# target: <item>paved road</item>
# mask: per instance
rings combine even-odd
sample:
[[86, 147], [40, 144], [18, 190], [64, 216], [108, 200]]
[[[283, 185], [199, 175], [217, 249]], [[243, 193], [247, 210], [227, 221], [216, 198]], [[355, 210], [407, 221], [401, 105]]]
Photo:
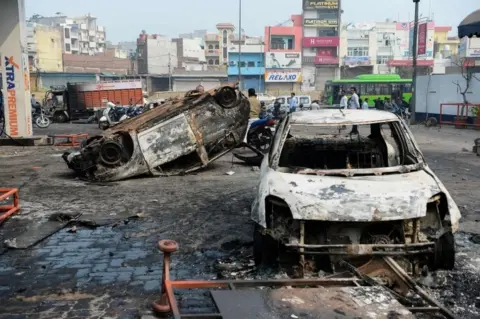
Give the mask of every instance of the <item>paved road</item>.
[[[40, 221], [55, 213], [60, 214], [79, 212], [105, 215], [113, 218], [127, 211], [138, 218], [122, 219], [108, 226], [91, 228], [78, 225], [76, 232], [70, 232], [71, 226], [57, 232], [28, 250], [6, 250], [0, 257], [0, 318], [136, 318], [150, 314], [150, 303], [159, 296], [161, 273], [161, 256], [155, 246], [159, 239], [171, 238], [179, 242], [180, 250], [174, 257], [173, 278], [213, 279], [219, 275], [214, 265], [217, 260], [242, 251], [240, 263], [249, 261], [252, 227], [249, 221], [249, 209], [259, 174], [233, 160], [230, 154], [216, 162], [208, 169], [193, 175], [165, 178], [139, 178], [111, 184], [93, 185], [74, 179], [58, 156], [65, 149], [60, 147], [26, 148], [2, 147], [0, 151], [0, 186], [21, 187], [22, 217]], [[431, 165], [450, 189], [465, 213], [468, 226], [479, 229], [475, 207], [479, 207], [478, 189], [480, 184], [479, 159], [472, 154], [461, 150], [471, 146], [474, 134], [450, 130], [427, 130], [418, 128], [415, 133]], [[473, 306], [477, 301], [480, 285], [478, 273], [480, 245], [472, 243], [472, 235], [459, 235], [460, 256], [457, 271], [445, 275], [447, 283], [437, 296], [464, 318], [475, 318], [477, 314]], [[63, 133], [97, 133], [96, 125], [53, 124], [46, 134]], [[10, 238], [14, 219], [0, 227], [0, 239]], [[184, 308], [201, 308], [200, 301], [191, 298], [181, 301]], [[224, 175], [229, 170], [235, 171], [233, 176]]]

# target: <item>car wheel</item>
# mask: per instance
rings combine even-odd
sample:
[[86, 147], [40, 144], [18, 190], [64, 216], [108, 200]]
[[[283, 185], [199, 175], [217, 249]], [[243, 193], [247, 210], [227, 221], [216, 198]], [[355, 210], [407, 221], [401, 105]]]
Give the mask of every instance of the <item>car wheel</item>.
[[254, 242], [253, 247], [253, 253], [254, 261], [256, 266], [266, 265], [267, 266], [271, 266], [277, 263], [278, 259], [278, 244], [271, 236], [264, 234], [264, 228], [256, 224], [254, 228], [254, 234], [253, 238]]
[[67, 117], [64, 113], [59, 112], [54, 115], [54, 120], [58, 123], [63, 123], [67, 122], [68, 118]]
[[450, 270], [454, 269], [455, 261], [455, 241], [453, 233], [450, 231], [443, 233], [436, 241], [435, 244], [435, 250], [433, 264], [432, 266], [433, 270], [443, 269], [444, 270]]

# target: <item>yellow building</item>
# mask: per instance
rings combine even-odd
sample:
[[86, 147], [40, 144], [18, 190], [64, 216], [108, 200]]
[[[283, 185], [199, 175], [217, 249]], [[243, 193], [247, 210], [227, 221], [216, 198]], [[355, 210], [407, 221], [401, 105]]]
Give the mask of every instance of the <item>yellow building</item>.
[[434, 53], [434, 57], [437, 58], [442, 58], [440, 57], [446, 58], [450, 56], [454, 56], [458, 55], [458, 51], [460, 40], [456, 37], [452, 37], [448, 36], [449, 32], [453, 29], [449, 26], [435, 26]]
[[29, 56], [30, 68], [32, 72], [40, 71], [41, 72], [63, 72], [62, 46], [63, 48], [61, 30], [56, 28], [34, 23], [27, 23], [27, 43]]

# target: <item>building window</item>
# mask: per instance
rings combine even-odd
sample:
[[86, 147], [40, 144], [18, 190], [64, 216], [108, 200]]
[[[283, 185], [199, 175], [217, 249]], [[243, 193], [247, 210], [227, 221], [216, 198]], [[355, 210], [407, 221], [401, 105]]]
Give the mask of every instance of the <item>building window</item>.
[[338, 10], [334, 10], [332, 11], [319, 11], [317, 17], [318, 19], [325, 20], [338, 20]]
[[214, 63], [215, 65], [219, 65], [219, 60], [217, 59], [215, 59]]
[[228, 51], [227, 52], [227, 47], [224, 47], [223, 50], [223, 59], [227, 59]]
[[251, 62], [247, 62], [247, 66], [250, 67], [255, 67], [255, 62], [249, 61]]
[[247, 65], [246, 64], [244, 61], [240, 61], [240, 67], [243, 68]]
[[387, 62], [391, 59], [390, 56], [377, 56], [377, 59], [376, 64], [383, 65], [387, 64]]
[[213, 50], [213, 45], [209, 45], [208, 48], [208, 49]]
[[211, 59], [209, 59], [208, 62], [209, 65], [213, 65], [214, 63], [215, 62]]
[[293, 36], [272, 36], [271, 38], [271, 42], [270, 44], [272, 49], [279, 50], [292, 50], [294, 49], [295, 37]]
[[219, 50], [217, 49], [219, 49], [219, 45], [217, 43], [215, 46], [215, 49]]
[[67, 28], [64, 29], [65, 38], [68, 39], [70, 38], [70, 30]]
[[351, 48], [348, 48], [347, 55], [348, 56], [350, 57], [369, 56], [369, 48], [367, 47], [355, 47]]
[[319, 28], [317, 33], [319, 37], [336, 36], [338, 36], [338, 29], [336, 28]]
[[227, 40], [228, 34], [226, 30], [224, 30], [222, 34], [223, 34], [223, 44], [226, 45], [227, 45]]
[[71, 45], [68, 43], [66, 43], [65, 46], [65, 50], [68, 52], [72, 51], [71, 50]]

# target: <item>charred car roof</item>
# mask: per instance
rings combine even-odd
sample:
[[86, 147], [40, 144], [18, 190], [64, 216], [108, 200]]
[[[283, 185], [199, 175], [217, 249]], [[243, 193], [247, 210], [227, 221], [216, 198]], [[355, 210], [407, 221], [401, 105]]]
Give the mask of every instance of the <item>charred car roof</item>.
[[377, 110], [361, 110], [339, 109], [320, 109], [322, 110], [304, 111], [296, 112], [292, 113], [290, 120], [290, 125], [337, 125], [362, 124], [381, 123], [399, 121], [399, 118], [394, 114], [390, 112]]

